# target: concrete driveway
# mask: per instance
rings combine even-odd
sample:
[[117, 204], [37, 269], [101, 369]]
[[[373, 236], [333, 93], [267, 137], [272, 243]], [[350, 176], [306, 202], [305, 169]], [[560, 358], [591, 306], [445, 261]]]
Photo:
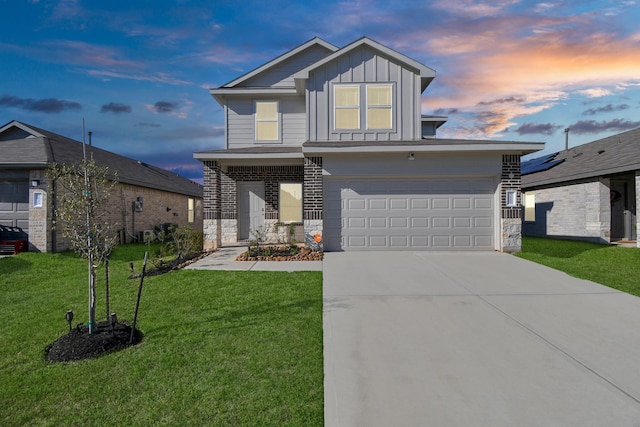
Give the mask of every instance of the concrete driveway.
[[640, 426], [640, 299], [506, 254], [495, 253], [354, 252], [350, 253], [326, 253], [323, 264], [324, 304], [325, 426], [581, 426]]

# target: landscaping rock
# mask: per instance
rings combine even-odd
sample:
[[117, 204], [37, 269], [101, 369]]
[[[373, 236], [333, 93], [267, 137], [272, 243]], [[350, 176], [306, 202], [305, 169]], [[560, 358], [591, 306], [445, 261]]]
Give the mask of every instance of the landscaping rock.
[[252, 247], [248, 250], [237, 257], [235, 261], [321, 261], [323, 258], [323, 252], [314, 250], [308, 247], [301, 247], [293, 245], [272, 245], [266, 246]]

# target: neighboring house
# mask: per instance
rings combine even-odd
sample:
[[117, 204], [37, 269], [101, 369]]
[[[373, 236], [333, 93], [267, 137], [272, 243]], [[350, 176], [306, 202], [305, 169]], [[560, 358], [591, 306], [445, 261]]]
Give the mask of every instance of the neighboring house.
[[[28, 233], [30, 250], [53, 252], [69, 249], [69, 245], [60, 231], [55, 229], [55, 184], [47, 181], [47, 168], [52, 163], [65, 164], [83, 161], [83, 143], [68, 138], [15, 120], [0, 128], [0, 225], [20, 227]], [[118, 173], [119, 182], [112, 196], [109, 213], [113, 223], [118, 225], [120, 242], [140, 240], [146, 230], [152, 230], [157, 226], [164, 224], [188, 225], [198, 230], [202, 230], [202, 187], [198, 184], [171, 172], [91, 146], [86, 145], [87, 158], [93, 158], [100, 166], [107, 166]]]
[[520, 156], [543, 149], [543, 143], [435, 139], [436, 130], [447, 118], [421, 115], [422, 93], [436, 76], [434, 70], [364, 36], [341, 49], [317, 37], [222, 86], [211, 90], [211, 94], [224, 109], [226, 132], [226, 149], [193, 153], [204, 165], [204, 219], [205, 247], [231, 245], [253, 238], [252, 231], [278, 223], [298, 225], [298, 240], [312, 245], [320, 241], [326, 251], [400, 249], [423, 250], [483, 250], [518, 251], [520, 247], [521, 210], [519, 206]]
[[576, 238], [606, 243], [623, 240], [637, 240], [638, 219], [637, 207], [640, 202], [640, 128], [639, 128], [522, 163], [522, 184], [525, 205], [523, 231], [524, 235]]

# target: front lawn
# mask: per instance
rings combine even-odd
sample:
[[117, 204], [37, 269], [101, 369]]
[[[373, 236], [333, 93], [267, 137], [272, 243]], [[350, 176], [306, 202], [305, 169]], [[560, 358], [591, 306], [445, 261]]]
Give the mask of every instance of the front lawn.
[[590, 280], [640, 297], [640, 280], [638, 280], [638, 271], [640, 271], [640, 248], [628, 248], [577, 241], [529, 237], [523, 237], [522, 250], [517, 256], [563, 271], [575, 277]]
[[[237, 426], [241, 425], [318, 426], [323, 425], [322, 279], [319, 272], [236, 272], [181, 270], [145, 279], [137, 327], [145, 334], [140, 344], [99, 358], [77, 362], [52, 364], [45, 361], [44, 353], [47, 346], [69, 330], [64, 315], [71, 308], [76, 314], [75, 324], [87, 321], [87, 263], [70, 253], [56, 254], [25, 253], [0, 259], [0, 379], [0, 425], [194, 425]], [[111, 311], [116, 312], [119, 320], [132, 321], [139, 280], [128, 280], [131, 260], [139, 272], [146, 247], [142, 245], [127, 245], [116, 249], [111, 260]], [[98, 319], [105, 319], [103, 275], [101, 270], [98, 294]]]

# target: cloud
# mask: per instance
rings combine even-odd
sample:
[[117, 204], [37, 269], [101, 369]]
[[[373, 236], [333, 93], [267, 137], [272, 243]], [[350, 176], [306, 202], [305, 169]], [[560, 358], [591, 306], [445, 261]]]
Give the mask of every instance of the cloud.
[[179, 104], [176, 102], [163, 101], [159, 101], [154, 104], [154, 110], [158, 113], [170, 113], [175, 111], [175, 110], [179, 108]]
[[640, 127], [640, 121], [631, 121], [619, 119], [615, 119], [610, 121], [602, 121], [598, 122], [594, 120], [579, 121], [569, 126], [571, 133], [579, 135], [586, 134], [595, 134], [607, 131], [611, 131], [620, 132]]
[[604, 88], [588, 88], [590, 89], [578, 90], [577, 92], [578, 94], [586, 96], [590, 98], [595, 98], [600, 97], [607, 96], [612, 94], [612, 91], [608, 89]]
[[[564, 6], [561, 2], [548, 3], [526, 14], [510, 11], [510, 2], [497, 3], [497, 14], [490, 14], [488, 9], [483, 11], [479, 1], [453, 0], [442, 7], [447, 10], [447, 15], [427, 29], [401, 34], [399, 44], [411, 46], [414, 52], [411, 56], [437, 69], [438, 75], [431, 90], [425, 94], [423, 109], [436, 109], [443, 105], [454, 105], [469, 114], [474, 114], [460, 128], [459, 136], [496, 137], [505, 129], [514, 125], [515, 119], [557, 106], [562, 100], [575, 96], [599, 97], [614, 94], [630, 84], [637, 84], [640, 65], [640, 33], [618, 31], [607, 21], [590, 12], [563, 14]], [[472, 5], [472, 13], [465, 11], [457, 13], [453, 10], [460, 5]], [[420, 59], [436, 57], [439, 62], [435, 64]], [[456, 125], [451, 122], [447, 125], [451, 128]]]
[[538, 123], [525, 123], [515, 130], [519, 135], [536, 134], [548, 135], [552, 135], [555, 131], [561, 129], [562, 126], [550, 123], [544, 123], [546, 124]]
[[129, 113], [132, 111], [131, 106], [119, 103], [110, 102], [110, 103], [102, 105], [100, 112], [105, 113], [109, 112], [117, 114], [124, 113]]
[[582, 113], [584, 115], [594, 115], [599, 113], [603, 113], [617, 111], [625, 110], [630, 108], [630, 106], [626, 104], [620, 104], [615, 106], [611, 104], [605, 105], [607, 106], [595, 108], [591, 108], [587, 110]]
[[38, 99], [26, 98], [22, 98], [10, 95], [5, 95], [0, 98], [0, 106], [23, 109], [23, 110], [47, 113], [59, 113], [70, 110], [74, 111], [78, 111], [82, 109], [81, 105], [78, 102], [52, 98]]
[[526, 102], [526, 98], [524, 97], [508, 96], [510, 97], [488, 101], [484, 101], [478, 102], [477, 106], [489, 106], [509, 104], [521, 104]]
[[107, 81], [111, 78], [126, 79], [138, 81], [146, 81], [156, 83], [163, 83], [173, 85], [191, 85], [194, 83], [187, 81], [174, 78], [165, 73], [156, 73], [155, 75], [134, 73], [128, 73], [92, 69], [86, 71], [87, 75], [102, 77]]
[[434, 114], [437, 115], [452, 115], [459, 114], [462, 112], [457, 108], [450, 108], [446, 109], [444, 108], [440, 108], [435, 110], [434, 109]]

